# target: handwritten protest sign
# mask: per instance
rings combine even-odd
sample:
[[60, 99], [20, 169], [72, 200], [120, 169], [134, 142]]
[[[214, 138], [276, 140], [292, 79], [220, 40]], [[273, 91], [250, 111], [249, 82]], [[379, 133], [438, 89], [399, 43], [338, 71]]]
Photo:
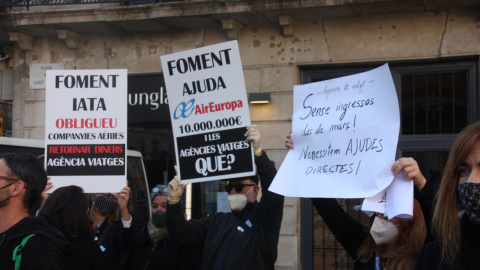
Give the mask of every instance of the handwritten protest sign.
[[45, 167], [54, 185], [54, 189], [64, 186], [73, 185], [81, 186], [86, 193], [97, 192], [119, 192], [126, 184], [127, 114], [127, 70], [48, 70], [46, 74], [46, 112], [45, 135]]
[[294, 149], [290, 150], [283, 162], [269, 190], [286, 196], [301, 197], [359, 198], [374, 196], [387, 187], [393, 181], [393, 175], [390, 169], [394, 162], [399, 130], [399, 111], [397, 97], [392, 78], [387, 64], [373, 70], [358, 74], [294, 87], [294, 103], [292, 123], [292, 139], [294, 143]]
[[253, 150], [250, 143], [245, 140], [246, 127], [250, 125], [250, 118], [243, 74], [237, 41], [231, 41], [219, 44], [162, 56], [161, 59], [169, 102], [169, 106], [172, 123], [177, 164], [182, 182], [187, 183], [207, 181], [246, 176], [254, 174]]

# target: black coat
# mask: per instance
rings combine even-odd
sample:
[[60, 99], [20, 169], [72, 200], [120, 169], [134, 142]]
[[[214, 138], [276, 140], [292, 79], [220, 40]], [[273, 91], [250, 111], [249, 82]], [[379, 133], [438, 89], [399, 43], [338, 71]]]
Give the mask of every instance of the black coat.
[[284, 197], [267, 190], [276, 174], [276, 168], [264, 151], [261, 157], [254, 157], [260, 179], [262, 194], [260, 203], [248, 204], [241, 214], [242, 221], [238, 221], [237, 217], [232, 213], [218, 213], [199, 220], [191, 220], [186, 222], [183, 216], [180, 203], [171, 205], [167, 203], [167, 228], [169, 233], [185, 244], [203, 246], [203, 250], [200, 269], [227, 269], [231, 270], [240, 269], [267, 269], [264, 261], [255, 240], [245, 231], [238, 229], [239, 225], [250, 220], [253, 229], [274, 262], [277, 257], [277, 248], [283, 212]]
[[65, 252], [69, 245], [61, 232], [52, 226], [48, 225], [42, 217], [26, 217], [0, 235], [0, 268], [3, 270], [14, 270], [14, 262], [12, 259], [14, 249], [21, 243], [24, 237], [30, 234], [35, 234], [35, 236], [31, 237], [25, 245], [22, 253], [20, 269], [26, 269], [30, 270], [35, 269], [66, 269], [65, 262]]
[[90, 238], [80, 238], [76, 237], [71, 240], [70, 245], [66, 253], [66, 269], [71, 270], [83, 270], [87, 269], [92, 270], [105, 270], [104, 257], [98, 245]]
[[138, 237], [142, 239], [142, 244], [131, 252], [122, 267], [123, 270], [191, 270], [198, 269], [199, 261], [199, 249], [193, 246], [182, 245], [179, 241], [170, 236], [166, 237], [155, 244], [150, 239], [147, 226], [145, 224], [141, 229], [137, 230], [141, 233]]
[[461, 254], [457, 254], [451, 266], [441, 259], [441, 243], [437, 241], [426, 244], [419, 253], [413, 270], [461, 270], [466, 269], [471, 270], [476, 269], [480, 269], [480, 226], [472, 224], [467, 215], [464, 215], [460, 221], [461, 227], [461, 246], [460, 248]]
[[[369, 236], [369, 231], [359, 222], [351, 217], [338, 203], [336, 199], [324, 198], [312, 198], [311, 200], [318, 213], [322, 218], [339, 242], [355, 262], [353, 270], [375, 270], [375, 256], [372, 256], [368, 262], [362, 263], [356, 260], [358, 257], [357, 253], [365, 239]], [[433, 188], [428, 182], [421, 192], [415, 192], [415, 196], [424, 211], [430, 214], [434, 194]], [[430, 215], [424, 215], [427, 223]]]
[[134, 247], [130, 244], [135, 242], [135, 240], [131, 240], [135, 238], [135, 232], [133, 227], [129, 228], [124, 228], [121, 220], [112, 225], [107, 224], [105, 219], [103, 223], [97, 231], [96, 229], [95, 236], [95, 241], [100, 247], [103, 252], [105, 265], [105, 269], [118, 270], [121, 266], [129, 252]]

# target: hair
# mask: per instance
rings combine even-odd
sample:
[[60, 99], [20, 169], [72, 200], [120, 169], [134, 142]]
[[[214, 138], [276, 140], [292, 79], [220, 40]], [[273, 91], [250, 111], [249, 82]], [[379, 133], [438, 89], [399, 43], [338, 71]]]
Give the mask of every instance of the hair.
[[435, 205], [432, 222], [432, 228], [433, 232], [442, 245], [442, 260], [451, 265], [455, 256], [459, 253], [461, 240], [460, 229], [460, 223], [458, 213], [462, 208], [458, 194], [458, 168], [460, 164], [464, 163], [475, 143], [480, 141], [480, 122], [476, 122], [463, 129], [458, 135], [450, 151], [449, 156], [444, 171], [440, 185], [435, 201]]
[[380, 256], [382, 263], [386, 269], [412, 269], [418, 253], [425, 241], [427, 235], [427, 231], [424, 216], [420, 205], [416, 199], [414, 199], [413, 217], [409, 219], [400, 218], [398, 227], [399, 231], [399, 235], [396, 241], [387, 245], [377, 245], [370, 234], [368, 235], [358, 252], [359, 260], [360, 262], [365, 263], [369, 261], [375, 253]]
[[164, 193], [163, 190], [163, 189], [167, 187], [166, 185], [162, 185], [158, 184], [157, 186], [153, 188], [150, 197], [152, 202], [154, 201], [155, 197], [160, 196], [168, 196], [168, 193]]
[[69, 241], [74, 237], [78, 237], [89, 238], [93, 237], [94, 231], [92, 227], [92, 222], [87, 214], [88, 210], [88, 200], [86, 194], [83, 193], [83, 189], [77, 186], [71, 186], [61, 187], [57, 189], [49, 196], [44, 205], [39, 211], [39, 215], [44, 217], [48, 223], [61, 231]]
[[[110, 215], [108, 215], [105, 219], [108, 225], [112, 225], [116, 223], [120, 220], [120, 211], [118, 203], [116, 203], [116, 206]], [[94, 203], [96, 199], [96, 197], [95, 193], [91, 193], [89, 197], [89, 207], [90, 205], [89, 212], [89, 216], [92, 221], [96, 210], [95, 207]]]
[[25, 194], [23, 201], [25, 208], [30, 210], [33, 206], [41, 200], [41, 194], [46, 187], [47, 179], [47, 175], [43, 165], [35, 155], [31, 154], [9, 153], [0, 154], [0, 159], [5, 160], [6, 164], [9, 169], [8, 176], [14, 178], [21, 180], [25, 183]]

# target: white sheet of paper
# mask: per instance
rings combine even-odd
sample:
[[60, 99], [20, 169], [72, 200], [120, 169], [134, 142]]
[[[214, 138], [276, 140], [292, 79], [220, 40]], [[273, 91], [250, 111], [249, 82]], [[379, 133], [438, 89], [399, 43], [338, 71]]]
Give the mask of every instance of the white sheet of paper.
[[390, 220], [395, 217], [406, 218], [413, 218], [413, 198], [414, 190], [413, 181], [406, 180], [400, 172], [387, 188], [376, 195], [365, 199], [362, 205], [362, 210], [383, 213], [387, 215]]
[[283, 162], [269, 190], [285, 196], [298, 197], [359, 198], [372, 197], [387, 187], [393, 179], [391, 166], [394, 162], [399, 130], [399, 110], [397, 96], [391, 75], [387, 64], [373, 70], [353, 75], [294, 87], [294, 101], [292, 123], [292, 139], [294, 143], [294, 149], [290, 150]]

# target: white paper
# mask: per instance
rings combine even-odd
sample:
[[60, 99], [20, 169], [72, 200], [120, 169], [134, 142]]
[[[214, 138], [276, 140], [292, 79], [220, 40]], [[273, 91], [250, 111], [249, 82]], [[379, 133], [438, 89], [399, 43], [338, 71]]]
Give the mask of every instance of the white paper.
[[399, 130], [399, 112], [397, 96], [391, 75], [387, 64], [364, 73], [294, 87], [294, 108], [292, 120], [292, 139], [295, 147], [288, 152], [269, 190], [285, 196], [298, 197], [360, 198], [373, 196], [387, 187], [393, 179], [391, 166], [394, 162]]
[[389, 220], [395, 217], [404, 218], [413, 218], [413, 208], [414, 190], [413, 181], [406, 180], [401, 172], [400, 172], [386, 189], [380, 192], [376, 195], [365, 199], [362, 205], [362, 211], [370, 211], [382, 213], [388, 216]]

